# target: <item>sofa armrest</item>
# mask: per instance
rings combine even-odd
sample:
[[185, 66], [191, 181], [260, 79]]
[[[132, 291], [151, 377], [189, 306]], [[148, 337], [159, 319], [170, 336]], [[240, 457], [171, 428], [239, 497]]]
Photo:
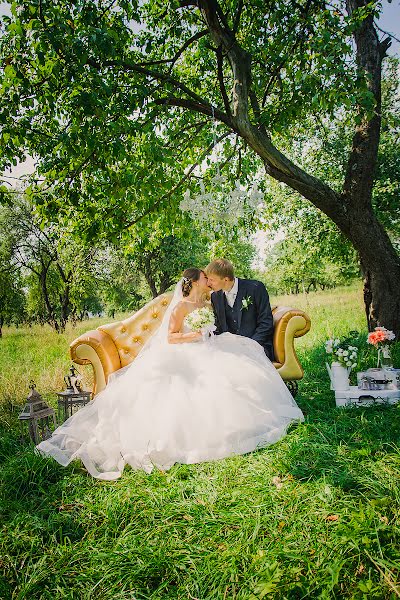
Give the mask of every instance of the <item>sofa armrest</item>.
[[302, 378], [304, 372], [297, 357], [294, 346], [294, 339], [305, 335], [309, 330], [311, 326], [311, 322], [309, 316], [303, 311], [289, 307], [277, 307], [274, 311], [274, 335], [273, 339], [274, 347], [275, 359], [280, 365], [277, 370], [284, 380], [297, 380]]
[[105, 388], [109, 375], [121, 367], [120, 358], [116, 347], [111, 337], [103, 331], [97, 329], [88, 332], [80, 336], [70, 344], [70, 355], [73, 361], [78, 364], [91, 364], [94, 371], [94, 383], [93, 394], [95, 395]]

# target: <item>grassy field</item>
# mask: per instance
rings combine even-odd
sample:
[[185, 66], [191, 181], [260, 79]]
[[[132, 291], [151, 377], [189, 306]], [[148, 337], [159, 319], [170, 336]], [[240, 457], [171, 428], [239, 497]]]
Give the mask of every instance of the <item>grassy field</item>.
[[[110, 319], [91, 320], [58, 336], [47, 328], [17, 329], [6, 327], [0, 345], [0, 401], [1, 415], [0, 464], [0, 599], [134, 600], [145, 599], [296, 599], [307, 598], [392, 599], [400, 597], [400, 452], [400, 405], [346, 410], [336, 408], [326, 372], [323, 343], [329, 335], [343, 335], [354, 329], [365, 330], [360, 288], [354, 287], [304, 296], [273, 298], [273, 303], [299, 307], [311, 314], [312, 332], [298, 340], [297, 347], [306, 372], [297, 400], [306, 417], [305, 422], [291, 428], [286, 437], [272, 447], [243, 456], [193, 466], [177, 465], [167, 472], [154, 471], [151, 475], [126, 469], [123, 477], [114, 483], [94, 481], [77, 462], [66, 469], [35, 454], [29, 445], [22, 446], [16, 428], [17, 411], [27, 393], [29, 380], [33, 377], [40, 392], [54, 405], [54, 391], [61, 389], [70, 363], [67, 351], [69, 342], [82, 332]], [[368, 353], [360, 366], [374, 366], [374, 356]], [[90, 383], [90, 372], [85, 370], [86, 382]], [[400, 367], [399, 348], [395, 358]]]

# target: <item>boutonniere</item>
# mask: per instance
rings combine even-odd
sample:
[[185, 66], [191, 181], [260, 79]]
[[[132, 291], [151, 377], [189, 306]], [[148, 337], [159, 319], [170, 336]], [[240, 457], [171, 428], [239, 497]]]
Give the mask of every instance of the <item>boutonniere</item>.
[[241, 309], [243, 310], [247, 310], [252, 303], [252, 298], [249, 296], [247, 296], [242, 299], [242, 305]]

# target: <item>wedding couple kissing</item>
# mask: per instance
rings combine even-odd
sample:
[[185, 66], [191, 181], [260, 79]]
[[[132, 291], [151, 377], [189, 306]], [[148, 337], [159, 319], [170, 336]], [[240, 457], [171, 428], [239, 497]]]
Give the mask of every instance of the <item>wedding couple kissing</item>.
[[[268, 294], [262, 282], [236, 278], [232, 264], [227, 259], [218, 259], [211, 262], [205, 270], [194, 268], [186, 269], [177, 284], [160, 326], [131, 364], [117, 372], [94, 400], [76, 413], [55, 430], [52, 436], [37, 446], [41, 454], [51, 456], [64, 466], [79, 458], [93, 477], [111, 481], [120, 477], [126, 465], [149, 472], [156, 468], [165, 471], [177, 463], [190, 464], [225, 458], [237, 454], [245, 454], [276, 442], [285, 435], [288, 425], [293, 421], [303, 420], [303, 415], [273, 365], [273, 320]], [[211, 290], [212, 313], [206, 299]]]
[[[269, 359], [273, 361], [273, 318], [267, 291], [263, 283], [253, 280], [239, 279], [234, 276], [233, 265], [227, 259], [217, 259], [210, 263], [204, 271], [195, 268], [186, 270], [183, 275], [184, 284], [183, 295], [186, 300], [179, 307], [177, 318], [172, 321], [170, 331], [179, 334], [182, 323], [180, 317], [184, 317], [193, 309], [189, 304], [194, 303], [200, 305], [205, 293], [211, 291], [211, 300], [215, 316], [216, 334], [221, 334], [227, 332], [253, 339], [261, 345]], [[171, 334], [170, 342], [178, 340]], [[192, 335], [192, 340], [199, 339]]]

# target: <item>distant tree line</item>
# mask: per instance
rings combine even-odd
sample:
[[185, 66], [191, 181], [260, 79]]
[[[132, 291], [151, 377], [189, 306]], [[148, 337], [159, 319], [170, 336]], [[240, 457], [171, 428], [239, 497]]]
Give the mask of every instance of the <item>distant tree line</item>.
[[235, 260], [238, 274], [244, 276], [252, 276], [251, 266], [256, 250], [251, 243], [240, 239], [211, 241], [191, 224], [187, 229], [182, 228], [175, 234], [162, 234], [155, 225], [152, 236], [147, 232], [140, 238], [125, 238], [116, 243], [100, 239], [96, 242], [86, 241], [57, 223], [44, 224], [29, 200], [22, 194], [13, 194], [8, 205], [0, 208], [0, 338], [3, 325], [16, 324], [48, 324], [58, 332], [63, 332], [68, 321], [74, 323], [94, 315], [105, 313], [114, 318], [116, 312], [138, 310], [144, 303], [169, 289], [176, 281], [187, 266], [204, 267], [216, 253], [228, 255]]

